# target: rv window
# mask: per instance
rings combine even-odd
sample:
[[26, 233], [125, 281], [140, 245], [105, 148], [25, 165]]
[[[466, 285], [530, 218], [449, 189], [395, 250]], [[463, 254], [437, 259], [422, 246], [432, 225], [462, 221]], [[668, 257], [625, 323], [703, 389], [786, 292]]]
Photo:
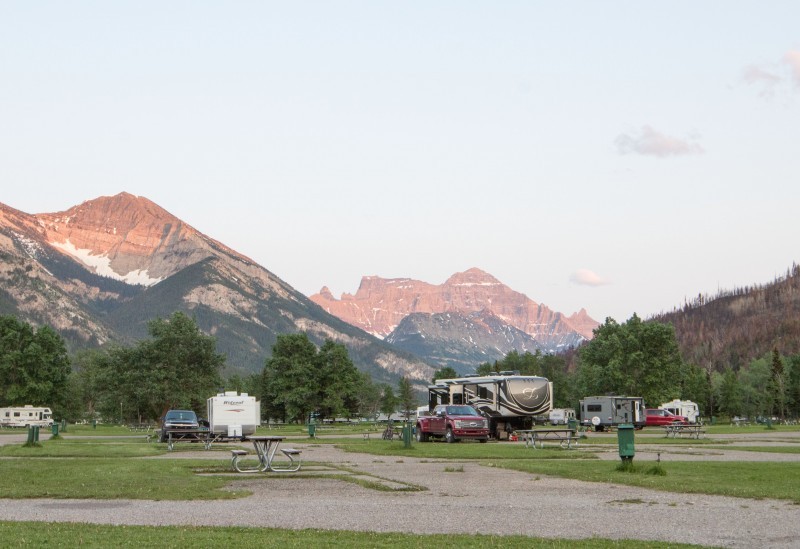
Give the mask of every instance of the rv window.
[[588, 404], [587, 407], [587, 411], [590, 412], [601, 412], [602, 408], [600, 404]]
[[487, 399], [488, 397], [488, 389], [485, 387], [478, 387], [478, 397], [482, 399]]
[[459, 393], [452, 395], [452, 404], [463, 404], [463, 395]]

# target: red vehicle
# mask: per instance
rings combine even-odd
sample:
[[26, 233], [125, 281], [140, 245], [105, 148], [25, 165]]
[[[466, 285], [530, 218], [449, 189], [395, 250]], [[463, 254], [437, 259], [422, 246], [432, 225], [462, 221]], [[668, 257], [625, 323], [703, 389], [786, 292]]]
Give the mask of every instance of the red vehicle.
[[433, 411], [433, 416], [418, 416], [416, 428], [416, 435], [417, 441], [422, 442], [428, 441], [431, 437], [442, 437], [449, 443], [455, 442], [462, 439], [473, 439], [485, 443], [489, 437], [489, 427], [488, 420], [481, 416], [471, 405], [438, 405]]
[[684, 424], [688, 423], [687, 418], [684, 416], [676, 415], [666, 410], [648, 408], [646, 411], [646, 426], [658, 426], [678, 424]]

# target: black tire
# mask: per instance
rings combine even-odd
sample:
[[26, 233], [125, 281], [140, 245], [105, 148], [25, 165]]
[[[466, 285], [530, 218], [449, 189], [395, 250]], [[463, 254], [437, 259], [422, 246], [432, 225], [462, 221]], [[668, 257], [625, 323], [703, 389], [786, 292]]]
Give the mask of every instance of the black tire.
[[418, 426], [416, 430], [416, 438], [417, 442], [427, 442], [428, 440], [428, 434], [422, 431], [420, 427]]
[[482, 438], [478, 441], [481, 443], [486, 443], [488, 440], [488, 438]]
[[448, 428], [445, 435], [445, 439], [447, 443], [453, 443], [457, 441], [457, 440], [453, 434], [452, 429]]

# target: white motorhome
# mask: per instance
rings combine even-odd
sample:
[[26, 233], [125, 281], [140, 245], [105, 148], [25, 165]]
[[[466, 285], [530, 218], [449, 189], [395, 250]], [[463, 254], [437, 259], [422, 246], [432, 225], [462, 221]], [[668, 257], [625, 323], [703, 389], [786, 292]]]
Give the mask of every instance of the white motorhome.
[[466, 376], [462, 378], [444, 379], [436, 379], [436, 385], [429, 385], [429, 409], [434, 409], [438, 404], [471, 405], [489, 420], [490, 436], [499, 439], [518, 429], [530, 429], [533, 424], [534, 416], [547, 415], [552, 409], [553, 383], [543, 377], [523, 375], [511, 371], [484, 376]]
[[0, 408], [0, 426], [5, 427], [26, 427], [30, 426], [49, 427], [53, 424], [51, 408], [45, 407], [35, 407], [31, 405], [26, 405], [19, 407], [12, 407]]
[[687, 418], [688, 423], [697, 423], [700, 415], [699, 407], [694, 401], [676, 399], [674, 400], [660, 405], [658, 409], [666, 410], [675, 415], [683, 416]]
[[228, 391], [209, 398], [207, 402], [209, 429], [212, 434], [222, 437], [233, 438], [240, 438], [255, 434], [256, 428], [260, 423], [261, 418], [260, 403], [254, 396], [250, 396], [246, 393], [239, 394], [235, 391]]

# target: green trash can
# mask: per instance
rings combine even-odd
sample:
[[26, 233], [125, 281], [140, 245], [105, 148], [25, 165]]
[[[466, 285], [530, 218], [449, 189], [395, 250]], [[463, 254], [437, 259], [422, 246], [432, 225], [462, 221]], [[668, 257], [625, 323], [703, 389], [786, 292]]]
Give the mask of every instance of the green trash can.
[[95, 429], [96, 429], [97, 425], [97, 421], [98, 420], [94, 419], [92, 421], [92, 428]]
[[404, 447], [407, 448], [411, 447], [412, 432], [412, 428], [410, 423], [406, 423], [403, 428], [402, 436], [403, 436]]
[[577, 419], [573, 418], [569, 418], [567, 423], [568, 427], [568, 429], [573, 431], [577, 431], [578, 427], [578, 423]]
[[619, 454], [623, 462], [631, 462], [635, 455], [634, 432], [634, 426], [631, 424], [622, 424], [617, 427]]
[[56, 422], [54, 422], [51, 427], [53, 436], [58, 436], [59, 432], [59, 424]]
[[316, 424], [314, 423], [309, 423], [308, 426], [308, 433], [309, 437], [314, 438], [315, 438], [316, 428]]

